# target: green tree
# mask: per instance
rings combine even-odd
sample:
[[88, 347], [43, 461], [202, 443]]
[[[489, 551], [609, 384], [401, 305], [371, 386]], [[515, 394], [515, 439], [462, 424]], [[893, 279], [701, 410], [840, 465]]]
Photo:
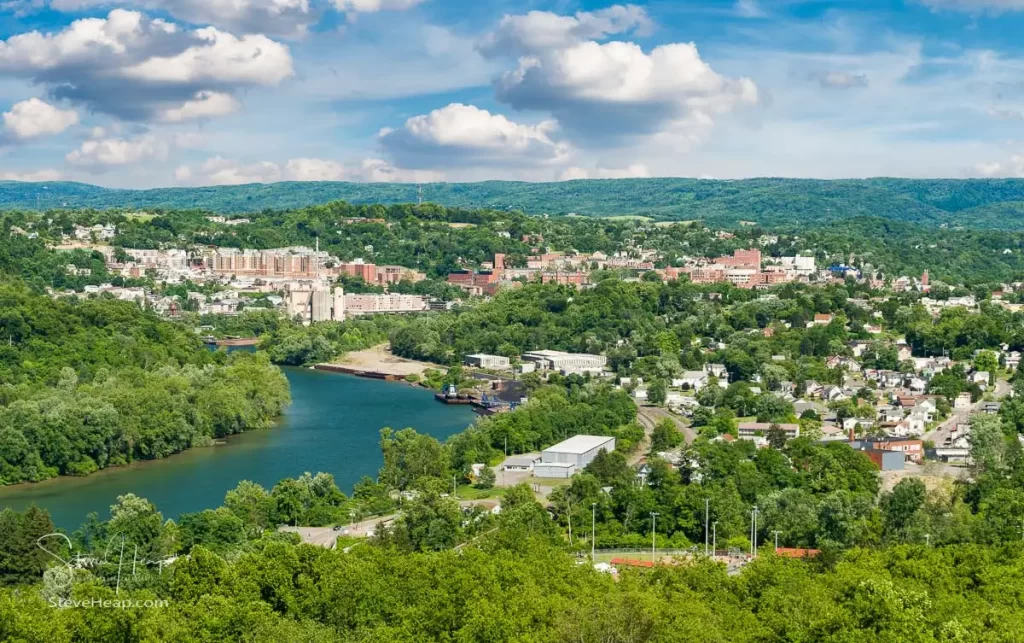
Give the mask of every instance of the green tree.
[[655, 453], [659, 452], [668, 451], [682, 444], [683, 440], [683, 435], [676, 426], [674, 421], [669, 418], [662, 418], [655, 426], [652, 432], [650, 450]]

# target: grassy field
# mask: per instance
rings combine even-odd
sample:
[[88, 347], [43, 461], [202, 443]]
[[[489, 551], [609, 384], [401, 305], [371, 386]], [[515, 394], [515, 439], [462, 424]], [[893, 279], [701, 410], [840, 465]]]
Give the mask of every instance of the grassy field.
[[125, 217], [132, 220], [136, 220], [144, 223], [156, 218], [157, 215], [148, 213], [141, 212], [125, 213]]
[[457, 487], [457, 498], [460, 500], [475, 500], [491, 498], [499, 498], [504, 495], [505, 488], [494, 487], [490, 489], [479, 489], [471, 485], [462, 485]]

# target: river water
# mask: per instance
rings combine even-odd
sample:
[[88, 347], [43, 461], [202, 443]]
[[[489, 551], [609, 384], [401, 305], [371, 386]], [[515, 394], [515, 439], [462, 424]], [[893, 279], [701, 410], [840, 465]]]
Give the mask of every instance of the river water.
[[131, 492], [153, 501], [166, 518], [222, 505], [225, 493], [243, 480], [252, 480], [270, 489], [279, 479], [324, 471], [334, 475], [339, 487], [347, 493], [363, 475], [375, 476], [382, 462], [379, 446], [379, 429], [389, 426], [396, 429], [410, 427], [443, 439], [466, 428], [476, 417], [468, 406], [446, 406], [435, 401], [430, 391], [409, 385], [299, 368], [284, 368], [291, 386], [292, 402], [277, 427], [231, 437], [226, 445], [194, 449], [162, 460], [138, 462], [126, 467], [107, 469], [83, 478], [64, 477], [35, 484], [0, 488], [0, 506], [22, 510], [32, 503], [49, 510], [56, 526], [69, 530], [77, 528], [90, 512], [97, 512], [101, 519], [109, 518], [109, 509], [119, 495]]

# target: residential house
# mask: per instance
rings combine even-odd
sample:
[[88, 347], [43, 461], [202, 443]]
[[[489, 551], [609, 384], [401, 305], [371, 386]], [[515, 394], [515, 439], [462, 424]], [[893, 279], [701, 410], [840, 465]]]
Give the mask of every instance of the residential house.
[[839, 368], [849, 372], [859, 372], [862, 370], [860, 364], [849, 357], [839, 355], [830, 357], [826, 361], [826, 367], [832, 369]]
[[923, 378], [914, 376], [907, 379], [906, 382], [906, 387], [914, 393], [919, 395], [924, 393], [927, 389], [928, 382]]
[[883, 406], [876, 409], [876, 418], [878, 422], [885, 423], [898, 422], [902, 420], [904, 416], [904, 412], [902, 409], [890, 406]]
[[959, 410], [965, 410], [970, 408], [971, 404], [971, 397], [970, 393], [963, 392], [958, 395], [954, 402], [954, 409]]
[[709, 376], [707, 372], [701, 371], [685, 371], [681, 378], [676, 378], [672, 380], [672, 387], [681, 388], [685, 390], [691, 390], [698, 391], [708, 384]]
[[1021, 353], [1017, 351], [1003, 353], [1003, 362], [1006, 369], [1013, 371], [1017, 370], [1021, 361]]
[[826, 386], [821, 391], [821, 396], [822, 400], [829, 403], [843, 401], [850, 398], [849, 397], [840, 386]]
[[985, 402], [980, 405], [978, 410], [983, 413], [988, 414], [998, 414], [1001, 408], [1001, 404], [998, 402]]
[[989, 385], [990, 375], [988, 371], [974, 371], [967, 376], [967, 378], [970, 383], [977, 384], [981, 387], [984, 388]]
[[834, 318], [833, 314], [815, 314], [813, 321], [807, 323], [807, 327], [820, 326], [825, 326], [831, 324]]
[[722, 380], [728, 378], [728, 373], [724, 364], [716, 363], [705, 364], [705, 369], [710, 375]]

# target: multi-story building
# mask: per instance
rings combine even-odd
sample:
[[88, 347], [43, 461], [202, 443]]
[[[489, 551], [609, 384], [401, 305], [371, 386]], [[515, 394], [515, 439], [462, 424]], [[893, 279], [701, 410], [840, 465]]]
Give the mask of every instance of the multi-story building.
[[330, 258], [327, 252], [320, 252], [304, 247], [261, 250], [226, 248], [218, 248], [208, 258], [210, 267], [215, 274], [228, 274], [242, 276], [288, 277], [316, 277], [324, 272], [323, 265]]
[[715, 259], [715, 263], [734, 268], [751, 269], [755, 271], [760, 271], [762, 258], [760, 249], [750, 249], [746, 250], [736, 250], [731, 257], [719, 257]]
[[144, 269], [186, 270], [188, 266], [188, 256], [185, 250], [177, 249], [162, 250], [158, 249], [127, 249], [123, 251]]
[[429, 309], [426, 298], [422, 296], [390, 293], [386, 294], [344, 294], [344, 314], [354, 316], [379, 313], [402, 313], [421, 312]]
[[422, 281], [426, 278], [425, 274], [403, 266], [393, 265], [378, 265], [366, 262], [360, 258], [350, 262], [344, 262], [336, 265], [333, 270], [336, 274], [345, 274], [361, 278], [365, 282], [372, 285], [385, 286], [403, 281], [417, 282]]

